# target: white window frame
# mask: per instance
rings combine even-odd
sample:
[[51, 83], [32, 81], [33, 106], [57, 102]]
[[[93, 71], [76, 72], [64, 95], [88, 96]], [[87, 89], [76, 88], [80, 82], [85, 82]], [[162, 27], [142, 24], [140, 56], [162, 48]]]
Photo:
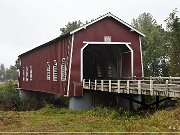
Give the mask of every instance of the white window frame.
[[26, 81], [30, 80], [29, 79], [29, 75], [28, 66], [26, 66]]
[[66, 81], [66, 59], [64, 58], [62, 58], [61, 65], [61, 81]]
[[32, 81], [32, 66], [30, 66], [29, 69], [29, 75], [30, 73], [29, 77], [30, 75], [29, 80]]
[[50, 64], [51, 63], [47, 62], [46, 69], [46, 79], [49, 81], [51, 77], [50, 76]]
[[53, 81], [57, 81], [58, 76], [57, 69], [57, 62], [58, 61], [54, 60], [53, 65]]
[[25, 71], [24, 66], [22, 71], [23, 73], [22, 72], [23, 75], [23, 81], [25, 81]]

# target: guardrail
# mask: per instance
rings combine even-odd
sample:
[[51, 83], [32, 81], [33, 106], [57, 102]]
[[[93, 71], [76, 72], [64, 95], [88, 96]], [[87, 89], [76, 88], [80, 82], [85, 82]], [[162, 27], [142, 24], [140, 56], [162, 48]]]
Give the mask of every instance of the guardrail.
[[130, 94], [141, 94], [145, 95], [158, 96], [175, 97], [180, 98], [180, 77], [150, 77], [148, 78], [144, 78], [144, 80], [135, 80], [137, 79], [129, 80], [90, 80], [84, 79], [82, 85], [83, 85], [83, 89], [97, 90], [102, 91], [112, 92]]

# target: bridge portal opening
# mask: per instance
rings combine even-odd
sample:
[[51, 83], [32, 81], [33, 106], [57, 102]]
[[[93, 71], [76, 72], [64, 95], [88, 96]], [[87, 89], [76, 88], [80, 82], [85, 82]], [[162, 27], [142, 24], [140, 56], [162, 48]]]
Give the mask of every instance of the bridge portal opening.
[[98, 79], [102, 79], [104, 80], [109, 79], [113, 80], [114, 79], [120, 79], [123, 77], [130, 77], [131, 75], [131, 50], [124, 44], [88, 44], [83, 50], [83, 54], [82, 52], [83, 58], [83, 62], [82, 60], [83, 65], [82, 66], [83, 70], [82, 71], [83, 75], [83, 79], [92, 79], [90, 80]]

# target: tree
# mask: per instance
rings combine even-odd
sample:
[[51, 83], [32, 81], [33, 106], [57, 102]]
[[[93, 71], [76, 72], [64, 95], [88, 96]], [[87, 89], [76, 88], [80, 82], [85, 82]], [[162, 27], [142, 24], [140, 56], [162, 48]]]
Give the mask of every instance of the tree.
[[132, 25], [137, 29], [146, 35], [146, 37], [144, 38], [142, 38], [142, 42], [143, 60], [144, 70], [145, 76], [157, 76], [161, 75], [163, 76], [167, 76], [168, 74], [167, 54], [165, 50], [165, 42], [166, 44], [165, 36], [165, 32], [161, 25], [160, 27], [156, 22], [156, 21], [150, 13], [144, 13], [140, 15], [139, 16], [137, 19], [133, 19]]
[[134, 27], [146, 35], [147, 38], [143, 38], [142, 41], [142, 50], [144, 51], [148, 45], [147, 40], [146, 40], [148, 37], [149, 32], [153, 29], [154, 26], [156, 26], [156, 22], [153, 18], [153, 16], [149, 13], [144, 13], [140, 15], [139, 15], [137, 19], [133, 19], [132, 23], [131, 23], [133, 27]]
[[17, 80], [18, 79], [18, 75], [16, 66], [12, 66], [12, 64], [9, 69], [6, 69], [6, 80]]
[[167, 42], [169, 58], [170, 60], [169, 69], [170, 67], [170, 75], [173, 76], [180, 76], [180, 19], [177, 15], [177, 9], [176, 9], [171, 12], [173, 13], [170, 13], [169, 17], [165, 20], [167, 23], [167, 30], [168, 42]]
[[15, 65], [16, 69], [19, 69], [21, 62], [20, 58], [17, 58], [15, 62]]
[[2, 83], [5, 79], [5, 68], [4, 64], [1, 64], [0, 67], [0, 81], [2, 81]]
[[68, 22], [67, 26], [66, 24], [65, 27], [61, 28], [60, 27], [61, 35], [62, 35], [66, 34], [82, 26], [83, 24], [80, 20], [78, 21]]

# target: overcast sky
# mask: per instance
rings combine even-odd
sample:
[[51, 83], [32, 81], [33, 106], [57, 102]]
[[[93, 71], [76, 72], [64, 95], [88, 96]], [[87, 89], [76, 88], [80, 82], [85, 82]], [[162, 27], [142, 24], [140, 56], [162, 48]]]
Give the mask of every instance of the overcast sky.
[[10, 66], [10, 65], [14, 65], [16, 60], [20, 54], [29, 50], [46, 42], [55, 38], [61, 34], [59, 29], [71, 21], [80, 20], [84, 22], [93, 19], [110, 12], [125, 21], [130, 24], [133, 18], [137, 18], [142, 12], [151, 13], [158, 23], [163, 25], [165, 27], [164, 21], [176, 7], [180, 12], [180, 0], [0, 0], [0, 63], [4, 63], [6, 68]]

